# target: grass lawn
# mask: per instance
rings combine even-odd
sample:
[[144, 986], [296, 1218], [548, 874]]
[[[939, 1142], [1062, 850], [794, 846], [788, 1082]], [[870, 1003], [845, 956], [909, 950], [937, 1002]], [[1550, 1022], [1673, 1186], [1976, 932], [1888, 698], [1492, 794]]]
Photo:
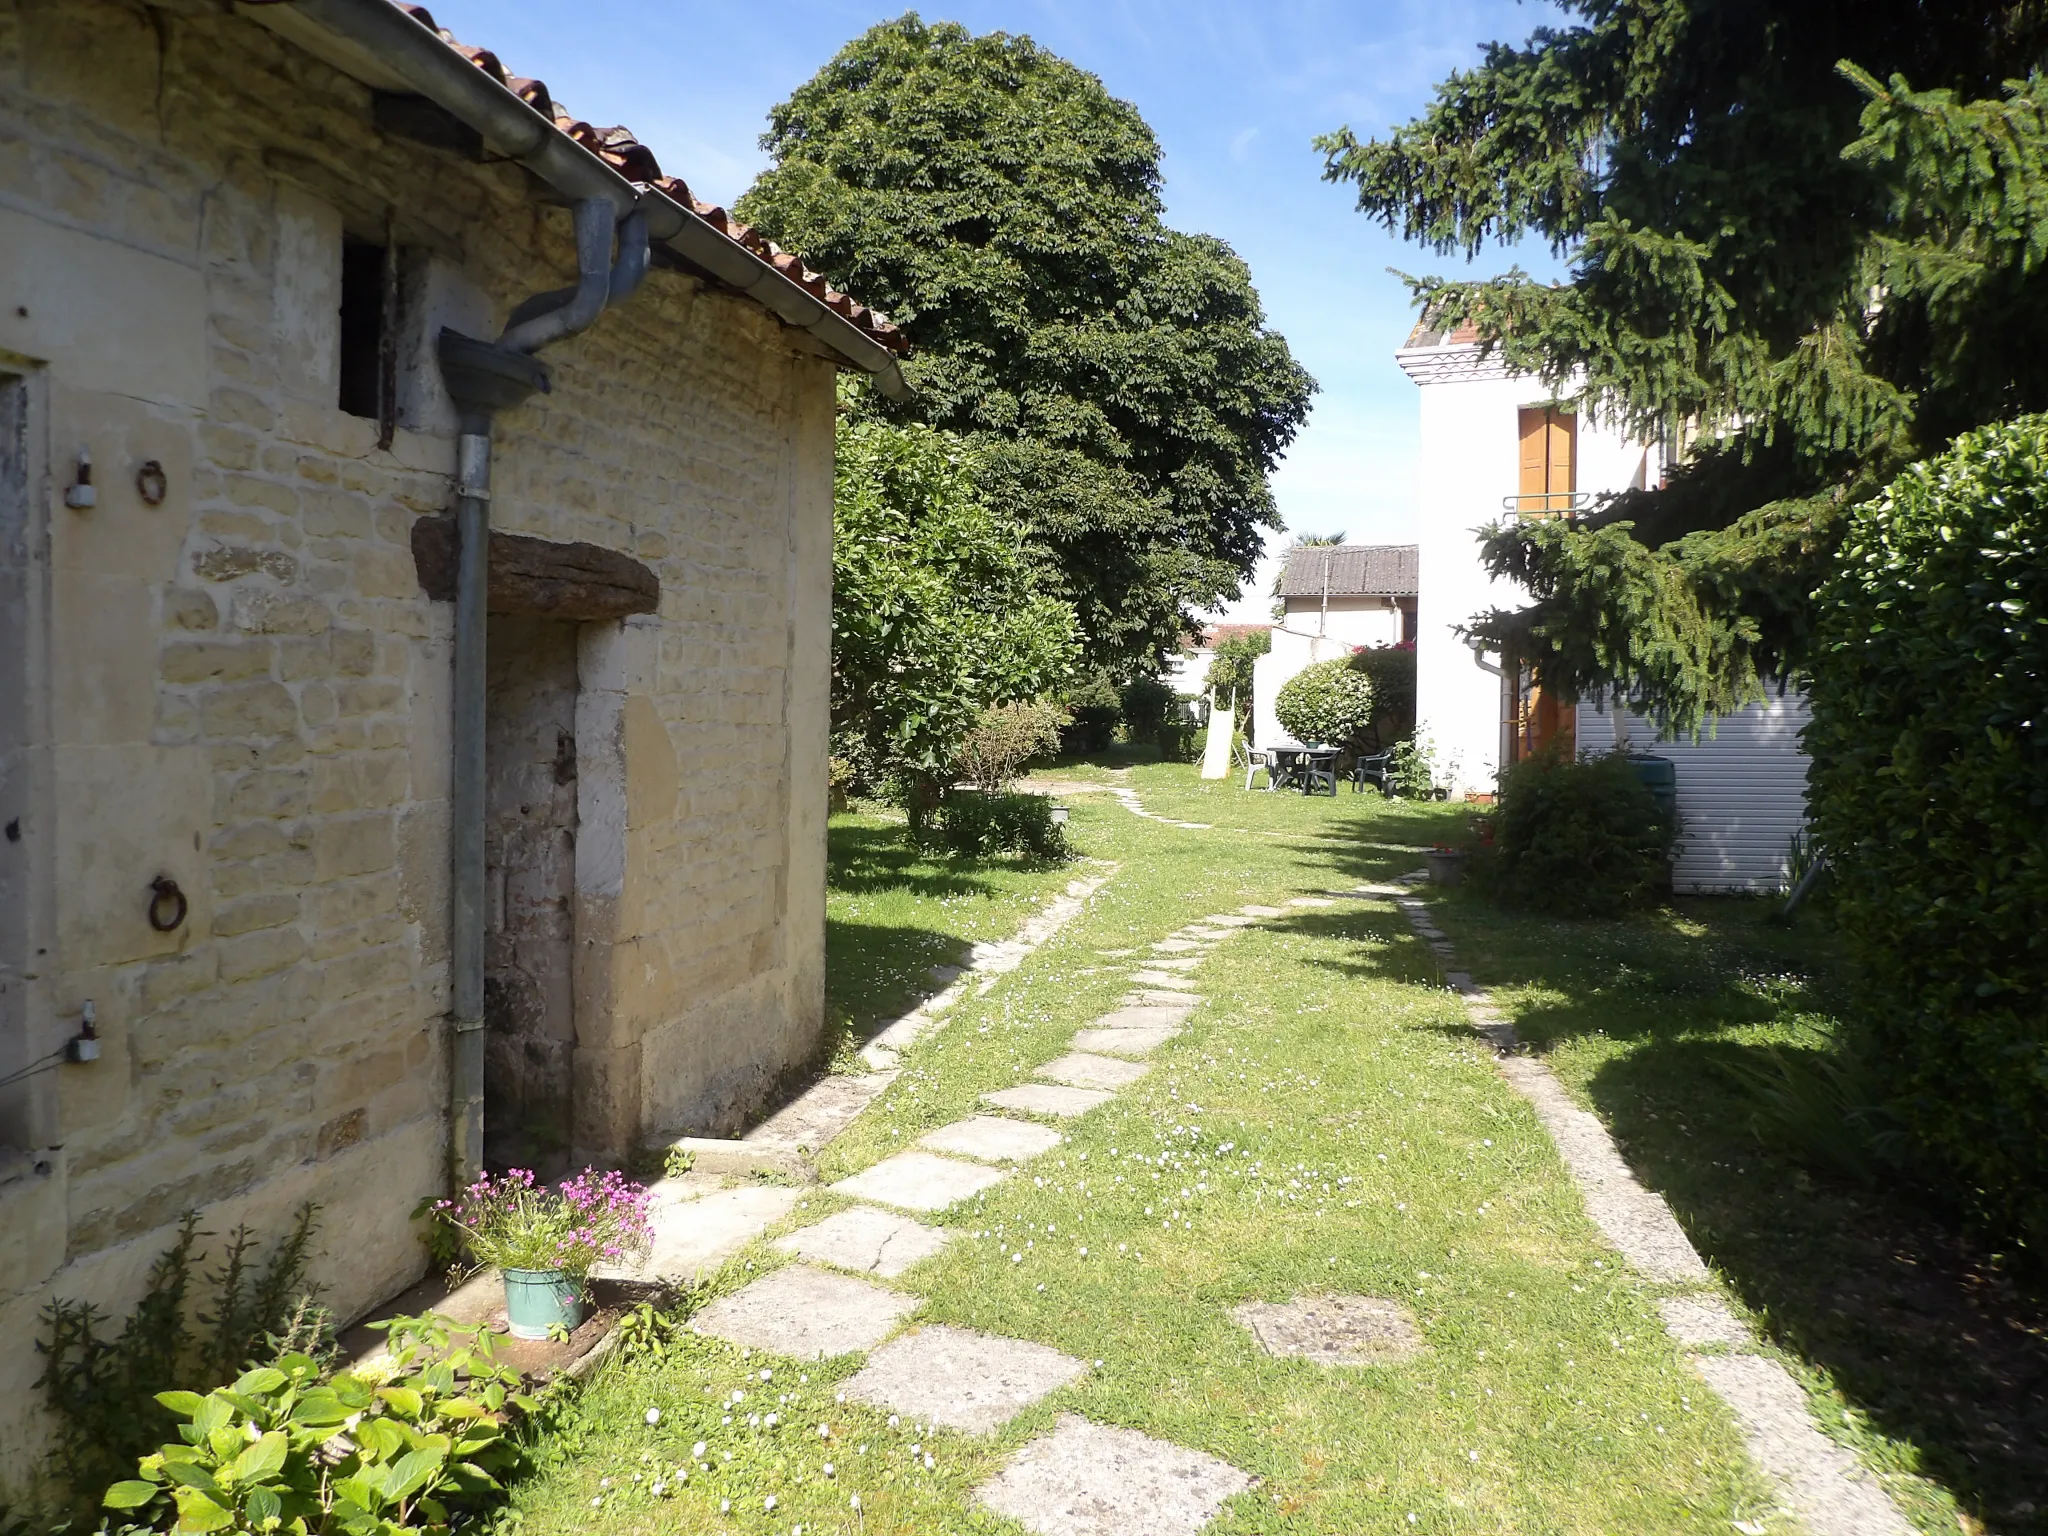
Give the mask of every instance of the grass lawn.
[[1838, 965], [1824, 920], [1804, 916], [1792, 927], [1766, 921], [1776, 903], [1741, 899], [1683, 900], [1654, 916], [1619, 922], [1564, 923], [1502, 913], [1461, 892], [1439, 895], [1438, 918], [1479, 980], [1491, 986], [1523, 1037], [1544, 1052], [1566, 1086], [1607, 1120], [1635, 1168], [1666, 1196], [1696, 1245], [1811, 1392], [1819, 1421], [1876, 1467], [1920, 1475], [1891, 1484], [1909, 1514], [1927, 1531], [2048, 1532], [2048, 1300], [1910, 1196], [1824, 1168], [1808, 1168], [1751, 1134], [1749, 1104], [1721, 1070], [1764, 1051], [1813, 1049], [1836, 1006]]
[[[1588, 1221], [1543, 1131], [1476, 1042], [1428, 952], [1386, 902], [1345, 897], [1239, 931], [1203, 960], [1194, 982], [1206, 1001], [1141, 1082], [1069, 1127], [1066, 1144], [939, 1220], [962, 1236], [896, 1282], [922, 1299], [921, 1317], [1045, 1343], [1089, 1363], [1089, 1373], [984, 1438], [934, 1431], [835, 1399], [858, 1359], [805, 1365], [695, 1341], [605, 1371], [515, 1503], [534, 1532], [1016, 1532], [972, 1503], [968, 1491], [1067, 1410], [1219, 1456], [1261, 1481], [1226, 1505], [1212, 1532], [1722, 1533], [1768, 1509], [1729, 1416], [1677, 1356], [1654, 1310], [1658, 1290], [1623, 1272]], [[1119, 871], [1071, 925], [908, 1053], [901, 1078], [825, 1155], [827, 1181], [870, 1165], [1067, 1049], [1070, 1034], [1117, 1003], [1155, 940], [1200, 917], [1407, 872], [1426, 845], [1463, 827], [1460, 809], [1389, 805], [1369, 795], [1317, 801], [1200, 785], [1191, 768], [1152, 764], [1121, 774], [1153, 810], [1217, 827], [1193, 832], [1139, 819], [1101, 795], [1072, 795], [1076, 841]], [[1428, 1348], [1405, 1364], [1334, 1370], [1263, 1355], [1230, 1315], [1237, 1303], [1329, 1290], [1396, 1298], [1414, 1312]], [[717, 1282], [730, 1288], [779, 1261], [762, 1243]], [[792, 1218], [804, 1225], [840, 1203], [821, 1189]], [[939, 931], [908, 906], [887, 926]]]
[[921, 853], [905, 844], [901, 818], [857, 811], [832, 815], [828, 830], [827, 960], [826, 997], [830, 1024], [858, 1045], [877, 1021], [896, 1015], [931, 988], [931, 968], [956, 963], [971, 943], [1009, 937], [1036, 906], [1059, 892], [1074, 875], [1074, 869], [1002, 857], [975, 859]]

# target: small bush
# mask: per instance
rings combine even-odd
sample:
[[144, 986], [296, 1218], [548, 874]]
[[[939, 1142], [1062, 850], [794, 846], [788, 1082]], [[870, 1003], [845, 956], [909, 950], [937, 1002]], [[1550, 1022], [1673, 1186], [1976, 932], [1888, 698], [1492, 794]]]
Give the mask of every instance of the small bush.
[[1396, 742], [1391, 749], [1388, 764], [1390, 793], [1399, 797], [1425, 800], [1434, 797], [1436, 789], [1436, 755], [1433, 745], [1427, 737], [1411, 735]]
[[1063, 827], [1052, 820], [1053, 803], [1047, 796], [1002, 792], [967, 792], [949, 794], [937, 811], [930, 837], [946, 850], [962, 856], [981, 857], [1001, 853], [1017, 853], [1050, 860], [1066, 860], [1072, 853]]
[[232, 1380], [248, 1366], [285, 1349], [318, 1357], [332, 1351], [331, 1319], [312, 1301], [319, 1291], [306, 1274], [318, 1211], [310, 1204], [300, 1208], [294, 1226], [263, 1266], [254, 1262], [255, 1236], [245, 1227], [232, 1232], [219, 1269], [203, 1277], [207, 1289], [194, 1330], [192, 1298], [201, 1239], [196, 1212], [184, 1215], [177, 1238], [152, 1267], [138, 1307], [118, 1333], [109, 1335], [105, 1316], [92, 1304], [55, 1299], [42, 1314], [49, 1334], [36, 1345], [47, 1360], [38, 1382], [61, 1425], [54, 1468], [79, 1498], [92, 1498], [159, 1444], [172, 1428], [171, 1415], [157, 1402], [157, 1394], [198, 1381], [212, 1388]]
[[1253, 668], [1256, 658], [1271, 651], [1271, 630], [1260, 629], [1222, 639], [1216, 646], [1205, 680], [1205, 689], [1221, 706], [1233, 709], [1239, 720], [1249, 720], [1253, 701]]
[[1027, 702], [1006, 705], [984, 711], [969, 730], [955, 759], [962, 778], [986, 791], [1000, 791], [1034, 759], [1050, 756], [1060, 748], [1062, 730], [1067, 722], [1066, 712], [1051, 703]]
[[1281, 686], [1273, 704], [1280, 726], [1300, 743], [1342, 745], [1366, 730], [1373, 721], [1374, 692], [1371, 680], [1348, 657], [1311, 664]]
[[1496, 851], [1481, 879], [1502, 903], [1569, 916], [1608, 916], [1649, 900], [1666, 879], [1675, 830], [1622, 754], [1576, 760], [1557, 752], [1545, 751], [1504, 771], [1496, 817]]
[[1062, 732], [1061, 750], [1064, 754], [1079, 756], [1102, 752], [1110, 747], [1123, 716], [1120, 693], [1106, 670], [1097, 669], [1070, 690], [1063, 700], [1069, 720]]

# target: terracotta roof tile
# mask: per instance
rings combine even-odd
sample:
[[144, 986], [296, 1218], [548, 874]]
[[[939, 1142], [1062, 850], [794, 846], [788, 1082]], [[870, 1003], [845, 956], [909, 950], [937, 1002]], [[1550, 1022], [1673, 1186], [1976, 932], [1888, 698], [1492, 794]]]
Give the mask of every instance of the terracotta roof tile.
[[560, 132], [597, 155], [629, 181], [654, 187], [690, 210], [737, 244], [770, 263], [775, 269], [881, 344], [899, 353], [909, 351], [909, 336], [883, 316], [830, 286], [827, 280], [720, 206], [697, 201], [681, 179], [664, 174], [653, 152], [624, 126], [599, 128], [573, 116], [538, 80], [510, 75], [501, 60], [489, 50], [465, 45], [437, 24], [426, 7], [395, 0], [396, 7], [435, 34], [453, 50], [512, 91], [553, 123]]

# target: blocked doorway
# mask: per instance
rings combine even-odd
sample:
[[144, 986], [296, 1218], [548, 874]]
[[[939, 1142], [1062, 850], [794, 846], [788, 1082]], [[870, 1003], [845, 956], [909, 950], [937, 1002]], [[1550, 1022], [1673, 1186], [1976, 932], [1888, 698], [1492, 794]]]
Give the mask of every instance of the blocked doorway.
[[578, 624], [525, 614], [492, 613], [489, 623], [486, 718], [485, 1160], [491, 1168], [523, 1167], [555, 1179], [570, 1170], [576, 1028], [573, 981], [576, 844], [578, 831], [576, 726]]

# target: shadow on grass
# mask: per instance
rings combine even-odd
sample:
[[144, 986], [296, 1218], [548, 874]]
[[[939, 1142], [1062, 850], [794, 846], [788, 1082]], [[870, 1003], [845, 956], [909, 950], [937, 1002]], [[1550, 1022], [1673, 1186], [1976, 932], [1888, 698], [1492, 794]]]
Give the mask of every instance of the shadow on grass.
[[829, 888], [853, 896], [898, 889], [914, 897], [927, 899], [992, 893], [997, 887], [987, 876], [987, 861], [928, 853], [909, 844], [902, 826], [872, 827], [834, 824], [828, 832]]
[[1917, 1467], [1994, 1532], [2048, 1532], [2048, 1287], [1970, 1239], [1936, 1203], [1896, 1180], [1859, 1180], [1753, 1133], [1754, 1102], [1737, 1081], [1767, 1062], [1767, 1053], [1805, 1051], [1840, 1007], [1842, 966], [1824, 922], [1810, 918], [1788, 928], [1765, 923], [1769, 904], [1735, 899], [1682, 901], [1654, 915], [1613, 922], [1565, 922], [1496, 912], [1461, 892], [1438, 907], [1463, 963], [1491, 987], [1528, 987], [1513, 1014], [1518, 1034], [1540, 1052], [1570, 1046], [1590, 1098], [1638, 1175], [1664, 1194], [1695, 1245], [1761, 1318], [1773, 1341], [1825, 1373], [1875, 1430], [1917, 1448]]

